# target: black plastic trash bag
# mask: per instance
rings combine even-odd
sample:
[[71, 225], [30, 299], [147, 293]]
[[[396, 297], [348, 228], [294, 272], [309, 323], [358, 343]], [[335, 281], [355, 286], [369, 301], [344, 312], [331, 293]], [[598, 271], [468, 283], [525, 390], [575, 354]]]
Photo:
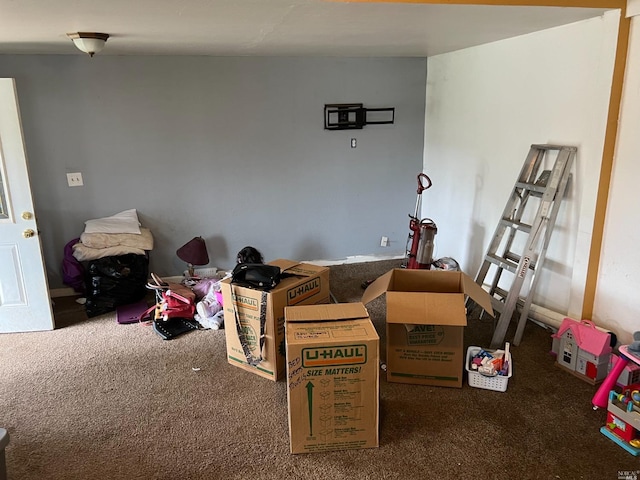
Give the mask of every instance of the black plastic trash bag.
[[148, 259], [145, 255], [127, 254], [126, 255], [106, 257], [90, 261], [87, 268], [86, 285], [86, 310], [88, 317], [92, 317], [113, 311], [119, 306], [134, 303], [144, 298], [148, 291], [146, 287], [148, 275]]

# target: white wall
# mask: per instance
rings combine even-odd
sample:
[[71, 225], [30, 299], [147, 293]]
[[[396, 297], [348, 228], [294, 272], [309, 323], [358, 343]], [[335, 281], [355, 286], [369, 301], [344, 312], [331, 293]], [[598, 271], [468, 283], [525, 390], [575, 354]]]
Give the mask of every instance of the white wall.
[[640, 265], [640, 212], [638, 206], [637, 194], [640, 184], [640, 137], [638, 130], [640, 123], [640, 17], [633, 17], [631, 25], [631, 33], [625, 82], [623, 92], [618, 141], [613, 168], [613, 173], [606, 220], [600, 268], [594, 307], [594, 319], [600, 324], [605, 325], [617, 332], [621, 343], [629, 343], [633, 332], [640, 329], [640, 277], [637, 270]]
[[582, 307], [613, 65], [619, 15], [616, 10], [601, 17], [508, 40], [429, 58], [427, 72], [424, 171], [431, 177], [434, 187], [423, 194], [423, 214], [434, 219], [438, 227], [436, 257], [449, 256], [456, 258], [467, 273], [475, 275], [531, 144], [549, 143], [579, 147], [573, 170], [573, 181], [561, 209], [533, 303], [579, 318]]

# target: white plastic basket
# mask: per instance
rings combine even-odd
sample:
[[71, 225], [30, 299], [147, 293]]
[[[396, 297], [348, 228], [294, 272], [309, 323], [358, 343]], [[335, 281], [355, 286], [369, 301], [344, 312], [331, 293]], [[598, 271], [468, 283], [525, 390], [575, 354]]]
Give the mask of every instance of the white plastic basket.
[[504, 376], [486, 376], [470, 369], [470, 365], [471, 359], [483, 348], [475, 346], [470, 346], [467, 351], [466, 362], [466, 369], [468, 376], [468, 382], [471, 387], [473, 387], [503, 392], [507, 391], [508, 382], [512, 375], [513, 362], [510, 353], [508, 360], [508, 375]]

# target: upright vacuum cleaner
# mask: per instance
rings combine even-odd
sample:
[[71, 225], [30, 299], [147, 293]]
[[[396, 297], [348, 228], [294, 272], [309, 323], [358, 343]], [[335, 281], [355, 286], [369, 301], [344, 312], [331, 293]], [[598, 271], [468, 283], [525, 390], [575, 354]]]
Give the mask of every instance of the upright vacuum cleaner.
[[430, 179], [425, 173], [421, 173], [416, 176], [418, 184], [416, 205], [414, 215], [409, 214], [410, 221], [409, 226], [410, 231], [407, 241], [407, 247], [405, 255], [405, 260], [402, 266], [408, 269], [430, 269], [433, 262], [434, 239], [437, 232], [437, 225], [429, 218], [420, 219], [420, 214], [422, 202], [422, 193], [433, 185]]
[[[420, 220], [419, 216], [422, 202], [421, 197], [423, 191], [431, 187], [432, 183], [429, 177], [425, 173], [420, 173], [417, 177], [418, 184], [416, 205], [414, 215], [409, 214], [410, 221], [409, 226], [410, 232], [407, 240], [405, 257], [401, 267], [409, 269], [430, 269], [434, 262], [433, 258], [434, 240], [437, 230], [436, 224], [429, 218], [425, 218]], [[360, 285], [364, 290], [375, 280], [367, 280]], [[439, 269], [457, 269], [457, 262], [451, 258], [455, 265], [445, 265], [446, 268]]]

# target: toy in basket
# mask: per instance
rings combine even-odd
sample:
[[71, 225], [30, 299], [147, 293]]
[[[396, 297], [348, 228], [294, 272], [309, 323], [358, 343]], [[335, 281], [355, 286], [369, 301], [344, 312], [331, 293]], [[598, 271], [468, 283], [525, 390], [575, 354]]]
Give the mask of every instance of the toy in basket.
[[503, 392], [506, 391], [509, 379], [512, 375], [513, 366], [508, 341], [504, 350], [485, 350], [477, 346], [470, 346], [467, 351], [466, 364], [466, 368], [468, 375], [468, 384], [473, 387]]

